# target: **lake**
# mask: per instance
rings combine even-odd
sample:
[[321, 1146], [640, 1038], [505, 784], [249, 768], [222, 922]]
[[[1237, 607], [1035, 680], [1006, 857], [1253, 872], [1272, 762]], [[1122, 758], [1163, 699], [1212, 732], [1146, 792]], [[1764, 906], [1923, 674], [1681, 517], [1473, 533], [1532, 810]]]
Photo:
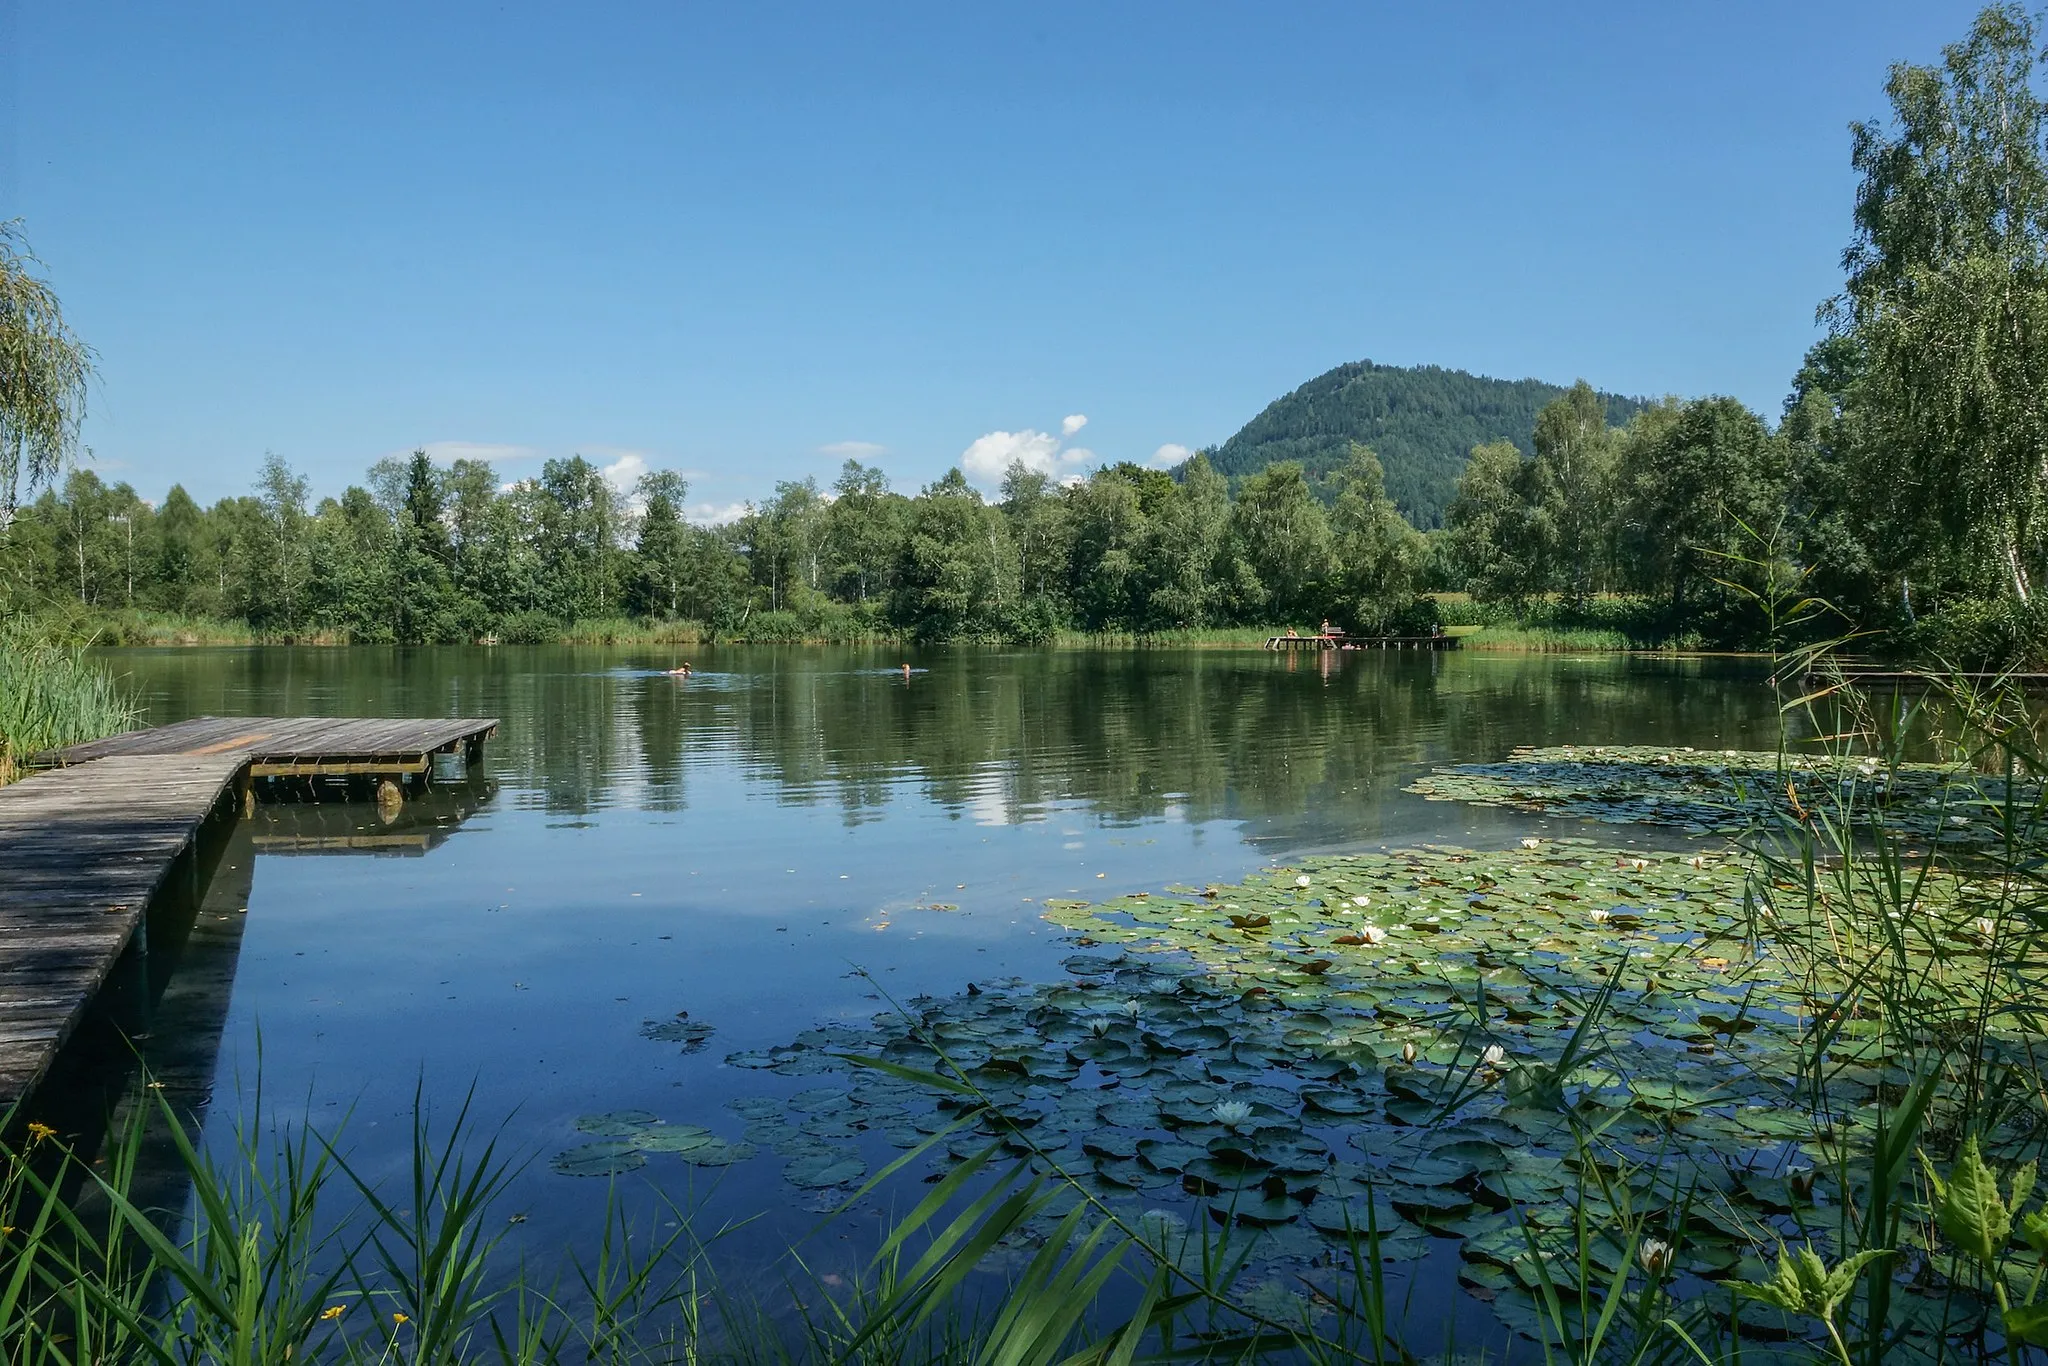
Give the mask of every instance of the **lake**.
[[[1498, 759], [1517, 744], [1620, 743], [1770, 749], [1777, 741], [1776, 701], [1756, 661], [1467, 653], [1278, 655], [1239, 650], [912, 653], [877, 649], [693, 648], [694, 677], [667, 677], [675, 651], [621, 648], [275, 648], [106, 651], [158, 724], [200, 714], [489, 715], [502, 719], [482, 774], [409, 803], [389, 822], [371, 804], [274, 804], [235, 828], [158, 1000], [142, 1048], [181, 1104], [207, 1103], [209, 1141], [225, 1143], [258, 1075], [272, 1116], [337, 1126], [365, 1172], [395, 1175], [403, 1161], [415, 1086], [423, 1083], [444, 1123], [462, 1101], [531, 1162], [512, 1187], [515, 1245], [541, 1255], [593, 1236], [608, 1184], [557, 1173], [547, 1159], [582, 1142], [578, 1117], [634, 1109], [740, 1136], [734, 1098], [786, 1095], [813, 1083], [725, 1063], [728, 1055], [776, 1047], [817, 1024], [862, 1024], [894, 1002], [1006, 978], [1060, 980], [1072, 937], [1041, 920], [1041, 903], [1227, 881], [1302, 854], [1443, 843], [1498, 849], [1534, 833], [1586, 833], [1584, 824], [1424, 800], [1401, 789], [1436, 763]], [[736, 1265], [759, 1265], [812, 1230], [835, 1195], [786, 1187], [775, 1155], [716, 1170], [657, 1160], [621, 1180], [637, 1193], [653, 1185], [719, 1219], [760, 1216], [729, 1243]], [[105, 1048], [80, 1047], [57, 1083], [80, 1100], [132, 1083]], [[853, 1267], [873, 1220], [836, 1228], [812, 1265]], [[696, 1049], [642, 1031], [681, 1018], [716, 1031]], [[1609, 845], [1674, 840], [1642, 826], [1590, 828]], [[866, 1134], [875, 1165], [895, 1154]]]

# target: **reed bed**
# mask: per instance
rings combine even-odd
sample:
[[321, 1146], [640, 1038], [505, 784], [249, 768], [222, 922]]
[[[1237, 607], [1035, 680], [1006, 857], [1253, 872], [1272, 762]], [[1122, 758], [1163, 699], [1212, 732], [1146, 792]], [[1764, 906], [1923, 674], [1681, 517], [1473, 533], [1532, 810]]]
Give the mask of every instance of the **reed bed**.
[[28, 757], [41, 750], [96, 739], [131, 728], [139, 711], [135, 702], [110, 673], [86, 657], [82, 645], [54, 644], [18, 625], [0, 624], [0, 784], [13, 780]]

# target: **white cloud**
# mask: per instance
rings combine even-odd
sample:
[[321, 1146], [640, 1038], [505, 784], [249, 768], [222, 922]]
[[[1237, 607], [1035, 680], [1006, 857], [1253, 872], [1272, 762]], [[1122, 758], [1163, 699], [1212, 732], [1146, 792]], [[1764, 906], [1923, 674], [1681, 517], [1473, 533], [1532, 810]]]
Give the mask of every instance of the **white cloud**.
[[845, 440], [826, 444], [817, 448], [818, 453], [837, 458], [861, 460], [871, 459], [885, 453], [887, 448], [879, 443], [855, 440]]
[[1178, 443], [1167, 443], [1160, 446], [1151, 457], [1149, 463], [1164, 468], [1170, 468], [1185, 462], [1193, 453], [1191, 449]]
[[1029, 469], [1048, 474], [1056, 473], [1061, 452], [1061, 440], [1049, 433], [1028, 429], [1018, 432], [994, 431], [977, 438], [963, 453], [960, 460], [961, 469], [971, 480], [990, 485], [998, 484], [1012, 462], [1021, 462]]
[[1017, 432], [992, 431], [976, 439], [963, 453], [958, 464], [969, 480], [989, 489], [997, 488], [1012, 462], [1021, 462], [1027, 469], [1047, 475], [1062, 483], [1079, 483], [1085, 469], [1097, 460], [1095, 453], [1085, 447], [1065, 446], [1064, 439], [1076, 433], [1088, 422], [1084, 414], [1065, 417], [1060, 435], [1028, 428]]
[[628, 451], [619, 454], [615, 460], [601, 468], [603, 476], [621, 493], [630, 493], [640, 477], [648, 471], [647, 459], [641, 453]]
[[687, 511], [687, 519], [697, 525], [711, 527], [729, 524], [744, 516], [748, 510], [748, 505], [743, 502], [720, 504], [706, 502], [691, 506]]

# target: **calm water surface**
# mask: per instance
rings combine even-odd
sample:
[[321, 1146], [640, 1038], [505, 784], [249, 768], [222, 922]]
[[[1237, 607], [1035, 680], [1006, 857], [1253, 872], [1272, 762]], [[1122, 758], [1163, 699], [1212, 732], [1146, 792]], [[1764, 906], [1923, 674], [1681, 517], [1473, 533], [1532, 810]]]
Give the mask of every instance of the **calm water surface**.
[[[1295, 853], [1433, 842], [1496, 844], [1570, 824], [1424, 801], [1400, 789], [1435, 762], [1498, 759], [1516, 744], [1645, 743], [1764, 748], [1776, 743], [1775, 705], [1758, 666], [1736, 661], [1473, 654], [1285, 657], [1252, 651], [923, 653], [906, 683], [898, 651], [697, 647], [691, 679], [662, 676], [674, 653], [633, 649], [189, 649], [107, 652], [159, 724], [199, 714], [490, 715], [503, 723], [478, 781], [413, 802], [388, 826], [366, 804], [268, 807], [229, 838], [183, 961], [165, 985], [147, 1048], [191, 1104], [213, 1095], [208, 1130], [220, 1141], [261, 1063], [267, 1105], [338, 1122], [367, 1170], [396, 1172], [418, 1080], [446, 1113], [473, 1085], [473, 1107], [534, 1161], [515, 1185], [516, 1235], [537, 1251], [590, 1235], [606, 1184], [551, 1173], [544, 1158], [577, 1142], [577, 1116], [630, 1107], [740, 1135], [725, 1099], [816, 1084], [723, 1065], [728, 1052], [779, 1045], [816, 1022], [866, 1020], [895, 999], [1002, 976], [1059, 978], [1062, 938], [1038, 920], [1037, 901], [1233, 879]], [[766, 1255], [815, 1226], [814, 1207], [779, 1183], [779, 1158], [769, 1154], [714, 1179], [661, 1156], [635, 1175], [725, 1216], [767, 1212], [735, 1242], [736, 1256]], [[641, 1038], [642, 1023], [685, 1012], [718, 1031], [698, 1053]], [[1613, 844], [1647, 836], [1598, 826]]]

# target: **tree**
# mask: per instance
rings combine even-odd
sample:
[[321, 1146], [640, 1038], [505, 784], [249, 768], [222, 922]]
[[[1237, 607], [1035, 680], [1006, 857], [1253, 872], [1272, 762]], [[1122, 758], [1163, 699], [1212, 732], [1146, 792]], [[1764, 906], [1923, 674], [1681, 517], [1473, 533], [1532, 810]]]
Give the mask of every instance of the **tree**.
[[425, 451], [416, 449], [405, 463], [403, 481], [394, 515], [390, 580], [396, 638], [402, 644], [445, 642], [462, 638], [453, 588], [453, 550], [446, 521], [446, 500], [442, 477]]
[[1230, 535], [1232, 555], [1244, 570], [1235, 576], [1240, 619], [1274, 622], [1309, 619], [1322, 615], [1327, 580], [1333, 565], [1330, 553], [1330, 529], [1327, 515], [1308, 485], [1301, 465], [1281, 461], [1245, 479], [1232, 512]]
[[67, 328], [55, 291], [34, 270], [40, 264], [24, 242], [17, 222], [0, 223], [0, 537], [4, 537], [15, 518], [23, 479], [29, 491], [54, 478], [72, 456], [85, 413], [87, 388], [93, 373], [94, 353]]
[[2048, 162], [2043, 153], [2044, 104], [2034, 91], [2038, 43], [2033, 21], [2015, 4], [1984, 9], [1965, 42], [1945, 48], [1940, 66], [1895, 65], [1886, 84], [1892, 122], [1855, 124], [1853, 164], [1860, 176], [1845, 290], [1828, 311], [1838, 333], [1852, 338], [1862, 358], [1851, 406], [1860, 410], [1863, 476], [1888, 494], [1895, 512], [1924, 509], [1953, 549], [1979, 543], [1998, 568], [2001, 590], [2028, 603], [2044, 570], [2044, 503], [2048, 503]]
[[253, 624], [289, 633], [300, 624], [305, 608], [304, 589], [311, 570], [306, 536], [308, 480], [294, 472], [282, 457], [267, 452], [257, 482], [255, 535], [249, 541]]
[[1047, 473], [1028, 468], [1020, 459], [1011, 461], [1001, 487], [1001, 506], [1018, 557], [1021, 595], [1050, 616], [1065, 617], [1072, 532], [1070, 509]]
[[617, 549], [622, 513], [616, 493], [599, 468], [579, 455], [566, 460], [550, 459], [544, 463], [541, 477], [532, 490], [531, 514], [535, 523], [531, 533], [539, 561], [538, 606], [565, 621], [608, 614], [619, 606]]
[[1635, 587], [1667, 597], [1669, 630], [1676, 633], [1699, 614], [1711, 594], [1717, 614], [1734, 608], [1719, 584], [1740, 576], [1737, 558], [1751, 558], [1764, 549], [1785, 510], [1787, 473], [1784, 442], [1768, 430], [1760, 418], [1735, 399], [1722, 397], [1662, 405], [1640, 412], [1627, 430], [1622, 520]]
[[1414, 601], [1414, 576], [1420, 550], [1418, 534], [1407, 524], [1385, 491], [1383, 473], [1377, 457], [1366, 447], [1354, 442], [1348, 463], [1336, 476], [1340, 491], [1331, 515], [1335, 561], [1331, 614], [1348, 630], [1375, 635], [1385, 630], [1390, 617]]
[[1206, 455], [1198, 452], [1180, 467], [1178, 484], [1150, 520], [1151, 541], [1147, 548], [1149, 595], [1146, 614], [1148, 625], [1166, 628], [1197, 628], [1214, 619], [1224, 605], [1213, 581], [1230, 523], [1227, 481], [1213, 469]]
[[791, 605], [793, 589], [811, 593], [819, 589], [825, 557], [826, 504], [815, 479], [808, 477], [800, 481], [778, 481], [773, 497], [756, 511], [751, 540], [756, 578], [769, 588], [770, 610], [781, 610]]
[[193, 593], [200, 574], [199, 559], [204, 514], [182, 485], [173, 485], [166, 495], [156, 520], [158, 531], [152, 605], [174, 612], [191, 611]]
[[650, 471], [639, 479], [636, 491], [643, 504], [635, 549], [641, 565], [640, 603], [643, 610], [675, 619], [681, 615], [683, 599], [690, 576], [688, 527], [681, 516], [689, 488], [686, 479], [672, 471]]
[[1532, 461], [1510, 442], [1498, 442], [1474, 448], [1446, 514], [1452, 557], [1463, 573], [1468, 589], [1479, 602], [1502, 602], [1516, 609], [1548, 590], [1547, 537], [1537, 518]]
[[835, 483], [833, 499], [825, 511], [823, 534], [827, 587], [843, 600], [863, 605], [880, 600], [889, 591], [891, 571], [899, 552], [908, 500], [890, 491], [882, 470], [848, 459]]
[[1148, 524], [1138, 483], [1118, 470], [1102, 470], [1089, 480], [1066, 491], [1065, 498], [1071, 523], [1067, 594], [1079, 624], [1089, 630], [1128, 629], [1139, 627], [1147, 594], [1143, 559], [1148, 539]]
[[1002, 513], [987, 506], [956, 467], [913, 499], [908, 532], [901, 550], [891, 614], [898, 624], [924, 639], [949, 640], [997, 634], [1007, 605], [1016, 606], [1014, 556]]
[[1612, 557], [1609, 537], [1615, 445], [1607, 420], [1607, 401], [1582, 379], [1568, 393], [1538, 411], [1533, 439], [1536, 454], [1531, 473], [1539, 519], [1537, 527], [1546, 542], [1544, 560], [1552, 578], [1551, 586], [1561, 590], [1570, 606], [1582, 608], [1595, 592]]

